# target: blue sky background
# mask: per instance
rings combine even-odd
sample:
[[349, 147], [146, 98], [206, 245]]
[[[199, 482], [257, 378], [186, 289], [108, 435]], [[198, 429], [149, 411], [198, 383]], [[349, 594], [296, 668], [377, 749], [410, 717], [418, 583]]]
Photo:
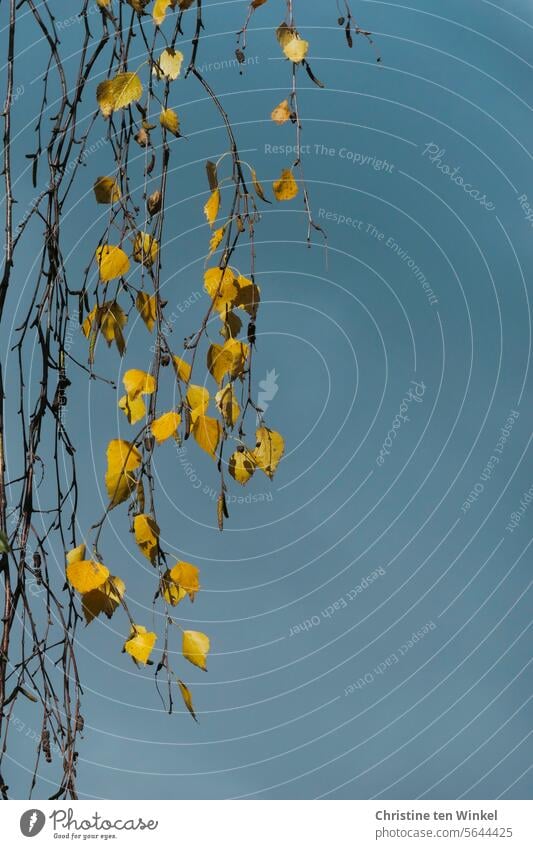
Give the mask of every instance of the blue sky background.
[[[139, 670], [120, 651], [128, 625], [122, 614], [80, 630], [78, 648], [87, 726], [79, 754], [80, 798], [527, 798], [531, 796], [530, 511], [512, 531], [507, 527], [531, 484], [531, 283], [533, 232], [518, 198], [533, 202], [531, 135], [533, 9], [529, 3], [472, 1], [353, 2], [356, 20], [374, 33], [382, 64], [362, 39], [349, 51], [337, 24], [336, 4], [295, 1], [298, 28], [310, 42], [310, 62], [327, 87], [319, 91], [300, 73], [305, 171], [315, 215], [327, 228], [329, 248], [305, 246], [306, 223], [300, 200], [266, 208], [257, 232], [257, 279], [262, 291], [255, 374], [258, 381], [275, 369], [277, 390], [266, 419], [286, 437], [287, 454], [273, 482], [258, 473], [245, 491], [232, 487], [231, 496], [254, 494], [256, 502], [230, 505], [231, 518], [223, 535], [216, 528], [214, 463], [193, 444], [180, 455], [170, 443], [157, 450], [156, 470], [162, 490], [159, 515], [165, 547], [201, 568], [203, 590], [194, 604], [178, 608], [183, 626], [209, 632], [212, 647], [207, 675], [176, 657], [176, 668], [191, 687], [200, 721], [196, 726], [186, 713], [164, 714], [149, 670]], [[200, 61], [233, 121], [244, 158], [254, 165], [266, 188], [293, 159], [271, 147], [294, 144], [294, 129], [270, 122], [270, 110], [288, 94], [289, 71], [273, 35], [285, 4], [271, 0], [253, 18], [243, 76], [230, 63], [246, 2], [206, 2]], [[207, 196], [203, 162], [225, 151], [224, 131], [215, 112], [194, 80], [174, 82], [171, 97], [187, 139], [174, 140], [162, 280], [175, 323], [175, 351], [203, 316], [202, 270], [209, 233], [202, 211]], [[132, 434], [116, 407], [115, 391], [76, 375], [65, 416], [77, 438], [80, 467], [84, 469], [80, 524], [83, 533], [104, 509], [105, 448], [110, 438]], [[64, 217], [63, 242], [72, 283], [86, 266], [105, 222], [91, 195], [94, 178], [112, 167], [100, 120], [93, 131], [96, 152], [88, 157]], [[19, 96], [15, 110], [16, 196], [23, 211], [34, 196], [26, 166], [47, 51], [27, 16], [17, 35]], [[107, 565], [124, 578], [134, 619], [162, 631], [153, 609], [154, 572], [132, 543], [124, 508], [117, 508], [100, 544]], [[151, 337], [131, 316], [126, 359], [99, 347], [96, 369], [119, 382], [123, 368], [149, 367]], [[9, 784], [22, 796], [34, 755], [32, 707], [23, 705]], [[32, 267], [40, 234], [34, 229], [35, 248], [19, 256], [11, 306], [14, 328], [33, 282]], [[66, 51], [76, 51], [80, 25], [70, 21], [73, 3], [52, 2]], [[466, 193], [438, 164], [458, 173], [493, 209]], [[382, 465], [377, 459], [401, 409], [404, 416]], [[518, 413], [500, 456], [493, 451], [512, 410]], [[76, 331], [71, 353], [85, 362], [88, 341]], [[41, 795], [51, 792], [54, 765], [41, 770]], [[95, 78], [84, 101], [85, 118], [94, 110]], [[481, 480], [484, 489], [466, 512], [461, 507]], [[435, 297], [431, 301], [413, 267], [423, 272]], [[500, 460], [486, 480], [480, 476], [494, 455]], [[430, 143], [442, 152], [434, 163], [424, 151]], [[13, 339], [1, 338], [4, 357]], [[351, 592], [374, 573], [366, 588]]]

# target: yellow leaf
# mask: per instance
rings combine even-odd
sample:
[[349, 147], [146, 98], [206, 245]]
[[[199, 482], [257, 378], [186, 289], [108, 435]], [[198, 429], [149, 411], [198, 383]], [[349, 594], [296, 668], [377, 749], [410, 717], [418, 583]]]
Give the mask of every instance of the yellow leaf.
[[188, 594], [191, 601], [194, 601], [196, 593], [200, 590], [199, 575], [199, 569], [195, 566], [186, 562], [178, 561], [170, 571], [170, 578], [176, 586], [184, 590]]
[[226, 424], [229, 428], [233, 428], [237, 421], [240, 413], [240, 407], [235, 397], [232, 384], [230, 383], [217, 392], [215, 398], [216, 404]]
[[258, 179], [255, 170], [251, 169], [252, 182], [255, 190], [259, 198], [265, 202], [270, 203], [266, 197], [264, 191], [264, 189], [261, 183]]
[[114, 178], [106, 176], [101, 176], [96, 179], [93, 188], [97, 203], [102, 204], [110, 204], [120, 199], [121, 193], [118, 184]]
[[78, 546], [67, 553], [66, 556], [67, 565], [80, 561], [85, 559], [86, 546], [83, 543]]
[[212, 227], [218, 215], [220, 204], [220, 191], [217, 187], [211, 194], [208, 200], [204, 206], [204, 212], [211, 227]]
[[190, 385], [187, 391], [186, 398], [188, 404], [191, 412], [191, 421], [194, 422], [195, 418], [200, 414], [205, 414], [208, 408], [210, 396], [208, 391], [205, 387], [193, 385]]
[[152, 332], [156, 322], [157, 314], [156, 298], [154, 295], [150, 296], [144, 292], [138, 292], [136, 299], [135, 305], [149, 332]]
[[223, 320], [223, 324], [220, 331], [220, 335], [226, 340], [237, 337], [242, 328], [242, 322], [238, 315], [231, 310], [220, 316]]
[[162, 415], [152, 422], [150, 427], [152, 434], [156, 440], [157, 443], [160, 444], [175, 434], [181, 421], [181, 417], [179, 413], [171, 411]]
[[115, 506], [127, 499], [135, 487], [137, 482], [131, 472], [135, 470], [140, 466], [142, 459], [140, 453], [134, 445], [124, 440], [116, 439], [110, 441], [107, 447], [107, 468], [105, 478], [106, 487], [111, 507]]
[[139, 100], [142, 95], [143, 89], [141, 82], [136, 73], [132, 72], [124, 72], [116, 75], [113, 81], [114, 95], [114, 109], [124, 108], [133, 102]]
[[291, 115], [291, 112], [287, 98], [277, 105], [274, 109], [271, 114], [272, 119], [276, 124], [281, 125], [290, 119]]
[[221, 436], [222, 429], [220, 423], [217, 419], [202, 414], [198, 414], [193, 421], [192, 432], [199, 446], [216, 460], [217, 459], [216, 452]]
[[138, 232], [135, 237], [133, 245], [133, 257], [136, 262], [141, 263], [146, 267], [149, 268], [156, 262], [159, 248], [157, 240], [148, 233]]
[[111, 0], [96, 0], [97, 6], [99, 6], [101, 8], [105, 8], [109, 6], [111, 2]]
[[284, 44], [283, 49], [284, 54], [291, 62], [298, 63], [304, 60], [308, 52], [309, 44], [306, 40], [302, 39], [298, 34], [296, 34]]
[[182, 648], [183, 656], [193, 664], [205, 671], [207, 670], [206, 660], [210, 645], [210, 640], [204, 633], [200, 632], [187, 630], [183, 631], [182, 640]]
[[[82, 330], [87, 338], [92, 336], [91, 343], [96, 341], [97, 334], [101, 331], [109, 347], [114, 340], [121, 355], [125, 352], [125, 341], [122, 333], [122, 329], [127, 322], [127, 318], [120, 306], [115, 302], [106, 302], [99, 307], [96, 305], [85, 319], [82, 326]], [[92, 363], [92, 357], [90, 353], [90, 360]]]
[[97, 248], [96, 253], [96, 259], [99, 269], [100, 278], [103, 282], [107, 282], [111, 280], [124, 275], [129, 269], [130, 265], [128, 257], [120, 247], [113, 245], [102, 245]]
[[142, 664], [146, 664], [157, 640], [157, 635], [153, 632], [148, 632], [144, 626], [137, 625], [133, 625], [131, 631], [129, 639], [124, 643], [124, 651], [128, 653], [133, 659]]
[[160, 114], [160, 125], [177, 137], [180, 137], [180, 128], [178, 116], [175, 111], [170, 108], [162, 110]]
[[249, 347], [246, 343], [230, 338], [221, 346], [213, 343], [208, 350], [207, 359], [207, 363], [208, 369], [216, 381], [220, 384], [227, 373], [233, 379], [242, 376], [248, 355]]
[[106, 581], [110, 573], [106, 566], [91, 560], [78, 560], [67, 565], [66, 575], [69, 582], [76, 590], [82, 594], [99, 587]]
[[137, 12], [142, 15], [144, 9], [148, 4], [151, 0], [127, 0], [128, 4]]
[[153, 19], [156, 25], [159, 26], [162, 24], [165, 19], [166, 13], [169, 6], [174, 5], [170, 0], [156, 0], [152, 11]]
[[130, 425], [132, 425], [145, 418], [146, 414], [146, 408], [144, 400], [141, 396], [136, 397], [132, 397], [128, 395], [124, 395], [119, 399], [118, 406], [123, 411], [127, 418]]
[[265, 427], [261, 427], [256, 430], [256, 447], [252, 455], [254, 460], [259, 468], [263, 470], [268, 477], [272, 479], [278, 464], [284, 452], [284, 441], [282, 436], [277, 432]]
[[282, 172], [279, 180], [273, 182], [273, 191], [275, 196], [278, 201], [285, 201], [293, 199], [298, 193], [298, 185], [292, 173], [291, 169], [284, 169]]
[[225, 227], [226, 226], [222, 226], [214, 231], [211, 237], [209, 245], [209, 256], [217, 249], [223, 238]]
[[171, 575], [170, 570], [167, 570], [161, 578], [160, 587], [163, 597], [167, 603], [174, 607], [184, 598], [187, 596], [187, 591], [184, 589], [176, 585], [169, 575]]
[[147, 372], [137, 369], [129, 369], [124, 374], [122, 379], [126, 392], [133, 400], [142, 394], [152, 394], [156, 388], [156, 381], [154, 377]]
[[106, 582], [96, 589], [90, 591], [83, 594], [82, 599], [82, 607], [86, 622], [88, 624], [101, 613], [104, 613], [109, 620], [117, 608], [120, 604], [125, 592], [125, 585], [123, 581], [116, 576], [111, 576]]
[[177, 79], [180, 74], [182, 64], [184, 57], [183, 53], [170, 48], [166, 48], [161, 54], [157, 62], [153, 67], [153, 74], [159, 79], [166, 78], [172, 80]]
[[96, 95], [99, 106], [104, 117], [109, 117], [114, 110], [125, 107], [135, 101], [139, 100], [142, 95], [143, 89], [142, 84], [136, 73], [132, 72], [118, 73], [113, 79], [101, 82], [97, 87]]
[[235, 299], [235, 307], [245, 310], [251, 317], [255, 318], [260, 301], [260, 288], [250, 280], [242, 276], [237, 277], [238, 293]]
[[282, 23], [277, 29], [275, 33], [277, 39], [279, 43], [282, 48], [293, 38], [296, 32], [293, 27], [289, 27], [286, 23]]
[[239, 483], [244, 486], [252, 476], [255, 470], [255, 462], [249, 451], [236, 451], [230, 457], [228, 465], [230, 475]]
[[178, 683], [181, 694], [185, 705], [195, 721], [197, 720], [192, 700], [192, 696], [190, 691], [188, 687], [182, 681], [178, 679]]
[[204, 288], [213, 301], [214, 308], [218, 313], [223, 313], [232, 308], [233, 303], [238, 293], [238, 288], [235, 276], [232, 270], [228, 267], [223, 270], [218, 267], [207, 268], [204, 274]]
[[135, 540], [144, 556], [153, 564], [155, 564], [159, 546], [159, 538], [160, 530], [157, 524], [153, 518], [146, 514], [139, 514], [134, 517], [133, 523]]
[[191, 372], [191, 367], [188, 363], [177, 356], [173, 354], [173, 360], [178, 377], [186, 384], [190, 380]]

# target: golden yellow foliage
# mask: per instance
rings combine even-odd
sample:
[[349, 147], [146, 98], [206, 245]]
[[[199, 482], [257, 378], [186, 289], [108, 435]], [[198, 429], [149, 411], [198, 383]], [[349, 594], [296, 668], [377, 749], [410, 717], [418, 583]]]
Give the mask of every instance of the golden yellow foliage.
[[98, 103], [103, 116], [108, 118], [116, 109], [123, 108], [140, 99], [143, 91], [142, 83], [136, 73], [132, 72], [125, 72], [117, 74], [113, 79], [102, 81], [97, 87], [96, 94]]
[[155, 566], [159, 545], [159, 540], [160, 530], [153, 517], [146, 514], [139, 514], [134, 517], [133, 522], [134, 534], [136, 542], [143, 555]]
[[178, 587], [183, 590], [188, 594], [191, 601], [194, 601], [196, 593], [200, 590], [199, 575], [199, 568], [187, 562], [178, 561], [170, 571], [169, 576], [171, 581]]
[[149, 269], [157, 260], [159, 248], [157, 240], [149, 234], [144, 232], [138, 232], [135, 237], [133, 245], [133, 257], [136, 262], [141, 263]]
[[240, 407], [235, 397], [233, 386], [230, 382], [215, 394], [215, 402], [223, 418], [225, 423], [229, 428], [233, 428], [237, 421], [240, 413]]
[[273, 182], [273, 191], [275, 196], [278, 201], [287, 201], [293, 199], [298, 193], [298, 185], [294, 177], [290, 168], [288, 168], [283, 170], [279, 179]]
[[192, 432], [199, 446], [216, 460], [217, 458], [216, 452], [222, 433], [222, 429], [220, 423], [217, 419], [201, 414], [197, 414], [194, 419], [192, 427]]
[[107, 282], [118, 277], [122, 276], [128, 272], [130, 265], [129, 259], [126, 254], [119, 246], [113, 245], [102, 245], [97, 248], [95, 255], [99, 270], [99, 275], [102, 282]]
[[217, 218], [220, 206], [220, 202], [221, 198], [220, 194], [220, 190], [218, 187], [214, 189], [204, 207], [204, 212], [206, 216], [207, 220], [211, 227], [212, 227]]
[[273, 110], [271, 114], [271, 118], [276, 124], [281, 125], [285, 123], [291, 118], [291, 112], [287, 98], [276, 106]]
[[249, 351], [249, 346], [242, 341], [230, 338], [221, 346], [213, 343], [208, 350], [207, 359], [207, 364], [209, 371], [217, 383], [221, 384], [225, 376], [229, 375], [232, 380], [242, 376], [245, 366]]
[[133, 659], [139, 663], [146, 664], [157, 640], [157, 635], [153, 632], [148, 632], [144, 626], [137, 625], [133, 625], [131, 630], [129, 639], [125, 642], [123, 650], [129, 654]]
[[99, 587], [83, 594], [82, 599], [82, 607], [86, 622], [88, 624], [99, 615], [103, 612], [109, 620], [120, 604], [125, 593], [125, 584], [118, 576], [111, 576]]
[[185, 361], [179, 357], [173, 354], [173, 360], [175, 369], [178, 376], [184, 383], [188, 383], [190, 379], [191, 373], [191, 366]]
[[160, 416], [151, 423], [150, 429], [157, 443], [160, 444], [172, 436], [176, 434], [177, 429], [181, 421], [181, 415], [173, 410]]
[[197, 720], [192, 700], [192, 696], [190, 691], [188, 687], [184, 684], [185, 683], [178, 678], [178, 683], [181, 694], [185, 705], [187, 709], [190, 713], [195, 721]]
[[154, 75], [159, 79], [166, 78], [173, 81], [179, 77], [184, 56], [182, 52], [171, 48], [163, 50], [152, 70]]
[[98, 588], [108, 579], [110, 573], [106, 566], [95, 561], [91, 560], [76, 560], [67, 566], [66, 574], [69, 582], [78, 592], [82, 594]]
[[154, 295], [150, 296], [146, 293], [141, 291], [136, 295], [136, 307], [148, 330], [152, 333], [157, 317], [157, 303]]
[[142, 459], [139, 451], [133, 444], [121, 439], [110, 440], [107, 449], [107, 465], [105, 480], [108, 496], [110, 500], [110, 506], [114, 507], [127, 499], [136, 486], [136, 478], [130, 473], [137, 469], [141, 464]]
[[96, 180], [93, 186], [94, 193], [97, 203], [102, 204], [110, 204], [120, 199], [121, 195], [120, 189], [115, 179], [107, 176], [99, 176]]
[[256, 430], [256, 449], [251, 453], [256, 464], [268, 477], [272, 479], [281, 458], [284, 452], [284, 441], [282, 436], [277, 432], [265, 427], [261, 427]]
[[234, 452], [230, 457], [228, 465], [230, 476], [240, 484], [244, 486], [252, 476], [255, 470], [256, 465], [253, 456], [248, 450]]
[[182, 636], [182, 650], [183, 656], [193, 664], [203, 670], [207, 672], [207, 667], [206, 663], [207, 657], [210, 647], [210, 640], [204, 633], [190, 630], [185, 630]]
[[180, 128], [178, 116], [174, 110], [170, 108], [166, 108], [161, 111], [160, 116], [160, 125], [178, 138], [180, 135]]

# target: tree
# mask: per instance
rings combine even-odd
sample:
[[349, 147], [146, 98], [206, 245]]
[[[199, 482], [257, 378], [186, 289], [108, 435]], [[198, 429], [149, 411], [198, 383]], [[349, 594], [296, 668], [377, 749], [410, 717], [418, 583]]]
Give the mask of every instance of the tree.
[[[228, 485], [245, 486], [254, 474], [274, 475], [285, 450], [283, 436], [270, 427], [254, 398], [253, 359], [261, 294], [255, 271], [255, 231], [263, 204], [302, 198], [307, 220], [307, 239], [327, 237], [314, 219], [300, 156], [273, 181], [271, 199], [250, 163], [242, 159], [230, 119], [198, 61], [202, 34], [207, 26], [201, 0], [79, 0], [77, 62], [65, 61], [51, 0], [4, 0], [9, 9], [3, 155], [5, 190], [5, 256], [0, 288], [0, 321], [5, 332], [18, 257], [35, 225], [42, 227], [32, 294], [23, 323], [16, 329], [13, 347], [19, 372], [8, 379], [0, 362], [0, 551], [4, 601], [0, 648], [0, 789], [7, 799], [6, 754], [10, 748], [14, 707], [21, 698], [34, 702], [41, 718], [30, 792], [34, 789], [41, 759], [52, 761], [52, 751], [59, 753], [62, 775], [53, 798], [76, 798], [77, 737], [83, 730], [82, 687], [76, 662], [75, 643], [78, 625], [121, 610], [127, 620], [123, 650], [140, 666], [150, 665], [156, 642], [160, 652], [154, 678], [170, 712], [177, 691], [195, 720], [192, 693], [168, 660], [170, 640], [181, 640], [183, 659], [205, 670], [210, 644], [208, 635], [180, 628], [174, 609], [193, 600], [201, 587], [198, 567], [182, 561], [173, 563], [160, 544], [153, 459], [162, 442], [192, 439], [213, 458], [218, 480], [217, 520], [221, 532], [228, 515], [226, 496]], [[182, 351], [173, 349], [160, 286], [171, 162], [183, 137], [179, 117], [170, 103], [177, 78], [199, 84], [226, 127], [227, 151], [216, 161], [206, 161], [207, 195], [204, 210], [210, 232], [204, 277], [206, 308], [202, 322], [185, 340]], [[80, 528], [77, 516], [84, 481], [76, 463], [76, 434], [71, 434], [62, 414], [73, 379], [114, 384], [97, 371], [98, 349], [104, 342], [128, 360], [117, 404], [131, 431], [126, 440], [109, 433], [105, 482], [109, 504], [91, 528]], [[15, 176], [12, 165], [12, 110], [16, 98], [17, 34], [21, 16], [28, 14], [47, 49], [42, 61], [42, 98], [29, 163], [35, 199], [20, 216], [16, 207]], [[103, 127], [113, 166], [93, 183], [94, 203], [106, 209], [105, 224], [98, 243], [90, 246], [84, 280], [70, 280], [61, 226], [75, 183], [84, 180], [83, 163], [95, 129]], [[154, 603], [163, 607], [165, 631], [158, 635], [133, 619], [127, 605], [127, 574], [117, 575], [100, 550], [101, 533], [113, 509], [126, 507], [137, 546], [154, 568]], [[309, 45], [297, 30], [293, 0], [273, 1], [286, 16], [274, 33], [289, 68], [289, 91], [271, 113], [273, 124], [293, 123], [297, 150], [301, 147], [302, 126], [297, 85], [303, 74], [321, 88], [307, 57]], [[150, 371], [139, 369], [134, 350], [126, 351], [127, 323], [136, 312], [153, 338]], [[68, 349], [68, 326], [75, 315], [87, 339], [87, 362], [79, 362]], [[337, 21], [350, 48], [358, 34], [372, 43], [371, 34], [358, 26], [345, 0]], [[267, 0], [252, 0], [237, 39], [236, 62], [245, 65], [250, 22]], [[58, 583], [49, 570], [50, 551], [58, 543], [65, 557], [65, 583]], [[160, 408], [160, 386], [172, 384], [178, 396], [176, 405]], [[236, 248], [247, 239], [247, 268], [235, 266]], [[88, 117], [82, 108], [97, 79], [96, 102]], [[133, 70], [132, 45], [143, 44], [144, 60]], [[217, 324], [221, 342], [208, 344], [207, 331]], [[18, 416], [18, 433], [5, 427], [7, 414]], [[26, 385], [27, 358], [39, 375]], [[176, 47], [189, 39], [186, 55]], [[202, 349], [207, 346], [204, 372]]]

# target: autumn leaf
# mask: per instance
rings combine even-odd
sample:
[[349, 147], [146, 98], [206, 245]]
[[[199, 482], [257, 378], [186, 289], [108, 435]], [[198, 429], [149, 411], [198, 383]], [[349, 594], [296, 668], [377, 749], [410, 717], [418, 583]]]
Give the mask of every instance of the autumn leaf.
[[234, 300], [235, 307], [245, 310], [253, 319], [256, 316], [260, 301], [260, 288], [250, 280], [241, 275], [237, 279], [238, 293]]
[[82, 594], [98, 588], [108, 579], [110, 573], [106, 566], [95, 561], [91, 560], [76, 560], [67, 566], [66, 574], [69, 582], [78, 592]]
[[211, 256], [216, 250], [220, 244], [223, 238], [225, 230], [225, 226], [222, 226], [214, 231], [211, 237], [209, 245], [209, 256]]
[[154, 22], [157, 26], [161, 25], [165, 19], [167, 11], [170, 5], [173, 9], [176, 4], [176, 0], [172, 1], [173, 0], [155, 0], [153, 9], [152, 14]]
[[173, 354], [173, 360], [175, 369], [178, 376], [184, 383], [188, 383], [190, 379], [191, 373], [191, 366], [185, 361], [179, 357]]
[[212, 227], [217, 218], [220, 206], [220, 191], [217, 187], [211, 194], [204, 207], [204, 212], [206, 216], [207, 220], [211, 227]]
[[170, 571], [169, 576], [173, 583], [178, 587], [184, 590], [188, 594], [191, 601], [193, 602], [196, 594], [200, 589], [199, 576], [199, 568], [187, 562], [178, 561]]
[[240, 413], [240, 407], [235, 397], [232, 384], [230, 383], [217, 392], [215, 396], [215, 402], [223, 418], [225, 423], [229, 428], [233, 428], [237, 421]]
[[209, 404], [210, 396], [209, 392], [205, 387], [193, 385], [189, 385], [186, 396], [187, 403], [190, 409], [191, 419], [192, 423], [197, 416], [206, 412]]
[[183, 656], [193, 664], [205, 671], [207, 671], [206, 661], [210, 646], [210, 640], [204, 633], [190, 630], [185, 630], [182, 636], [182, 650]]
[[271, 117], [274, 122], [279, 125], [283, 124], [291, 118], [291, 112], [287, 98], [277, 105], [271, 113]]
[[177, 51], [171, 48], [167, 48], [161, 53], [159, 58], [153, 66], [152, 72], [159, 79], [166, 78], [173, 81], [179, 77], [184, 56], [181, 51]]
[[160, 581], [160, 590], [163, 597], [167, 603], [174, 607], [183, 599], [187, 596], [187, 591], [175, 584], [171, 577], [170, 570], [166, 570]]
[[215, 379], [217, 383], [221, 383], [227, 374], [233, 379], [242, 376], [248, 355], [249, 351], [249, 346], [245, 343], [230, 337], [222, 346], [213, 343], [208, 350], [207, 359], [208, 370]]
[[122, 330], [128, 320], [120, 305], [116, 302], [106, 302], [99, 307], [95, 306], [83, 322], [82, 329], [85, 336], [90, 339], [89, 361], [93, 362], [94, 347], [99, 333], [101, 332], [109, 347], [115, 341], [121, 357], [123, 355], [126, 346]]
[[136, 397], [132, 397], [126, 394], [119, 399], [118, 406], [123, 411], [127, 418], [130, 425], [135, 424], [145, 418], [147, 412], [145, 402], [141, 396]]
[[158, 444], [160, 444], [172, 436], [174, 436], [181, 421], [181, 417], [179, 413], [172, 411], [163, 414], [152, 422], [150, 426], [151, 431]]
[[152, 332], [157, 318], [157, 303], [154, 295], [150, 296], [145, 292], [141, 291], [137, 293], [135, 304], [137, 309], [149, 332]]
[[306, 57], [309, 47], [309, 43], [297, 34], [295, 34], [292, 38], [285, 43], [283, 47], [283, 51], [285, 55], [291, 62], [300, 63]]
[[298, 185], [294, 177], [290, 168], [283, 170], [279, 179], [279, 180], [273, 182], [273, 191], [275, 196], [278, 201], [287, 201], [293, 199], [298, 193]]
[[259, 198], [265, 202], [270, 203], [266, 197], [264, 191], [264, 189], [261, 183], [258, 179], [255, 170], [251, 168], [251, 173], [252, 181], [254, 188]]
[[156, 381], [154, 377], [147, 372], [137, 369], [129, 369], [124, 374], [122, 380], [126, 391], [130, 398], [136, 398], [142, 394], [152, 394], [156, 388]]
[[141, 454], [133, 444], [121, 439], [110, 440], [107, 449], [107, 468], [105, 478], [106, 486], [111, 508], [116, 506], [128, 498], [135, 487], [137, 482], [131, 472], [135, 471], [141, 464]]
[[99, 176], [96, 180], [93, 186], [94, 193], [97, 203], [102, 204], [110, 204], [120, 199], [121, 193], [118, 184], [114, 178], [106, 176]]
[[256, 430], [256, 447], [252, 454], [254, 460], [258, 467], [272, 480], [278, 464], [284, 452], [284, 441], [282, 436], [277, 432], [265, 427], [261, 427]]
[[232, 308], [233, 303], [238, 293], [238, 288], [235, 276], [231, 268], [227, 267], [223, 269], [216, 267], [207, 268], [204, 274], [204, 288], [212, 300], [214, 309], [219, 313], [223, 313]]
[[83, 594], [82, 599], [82, 607], [87, 625], [103, 612], [109, 620], [120, 604], [125, 593], [125, 584], [118, 576], [112, 576], [99, 587]]
[[160, 116], [160, 125], [177, 137], [180, 137], [180, 128], [178, 116], [175, 111], [170, 108], [166, 108], [161, 111]]
[[133, 257], [136, 262], [141, 263], [149, 269], [157, 260], [159, 248], [157, 240], [149, 234], [144, 232], [138, 232], [135, 237], [133, 244]]
[[191, 692], [181, 679], [177, 679], [180, 691], [185, 705], [187, 709], [190, 713], [195, 721], [198, 721], [194, 709]]
[[100, 279], [104, 282], [107, 282], [118, 277], [122, 276], [128, 272], [130, 265], [129, 259], [126, 254], [119, 246], [106, 244], [98, 247], [95, 255], [99, 270]]
[[108, 118], [113, 111], [127, 106], [141, 98], [143, 90], [142, 84], [136, 73], [132, 72], [118, 73], [113, 79], [101, 82], [97, 87], [96, 94], [98, 103], [103, 116]]
[[133, 524], [135, 540], [143, 555], [155, 566], [157, 555], [159, 548], [159, 540], [160, 530], [153, 517], [146, 514], [137, 514], [133, 520]]
[[222, 433], [220, 422], [216, 419], [202, 414], [198, 414], [193, 421], [192, 432], [199, 446], [216, 460], [217, 459], [216, 452]]
[[248, 450], [234, 452], [230, 457], [228, 464], [229, 472], [233, 479], [244, 486], [252, 476], [255, 470], [256, 464], [254, 458]]
[[66, 553], [66, 559], [67, 565], [80, 561], [85, 560], [86, 547], [84, 543], [83, 543]]
[[148, 632], [144, 626], [137, 625], [133, 625], [131, 631], [129, 639], [125, 642], [123, 650], [129, 654], [133, 659], [139, 663], [146, 664], [157, 640], [157, 635], [153, 632]]

